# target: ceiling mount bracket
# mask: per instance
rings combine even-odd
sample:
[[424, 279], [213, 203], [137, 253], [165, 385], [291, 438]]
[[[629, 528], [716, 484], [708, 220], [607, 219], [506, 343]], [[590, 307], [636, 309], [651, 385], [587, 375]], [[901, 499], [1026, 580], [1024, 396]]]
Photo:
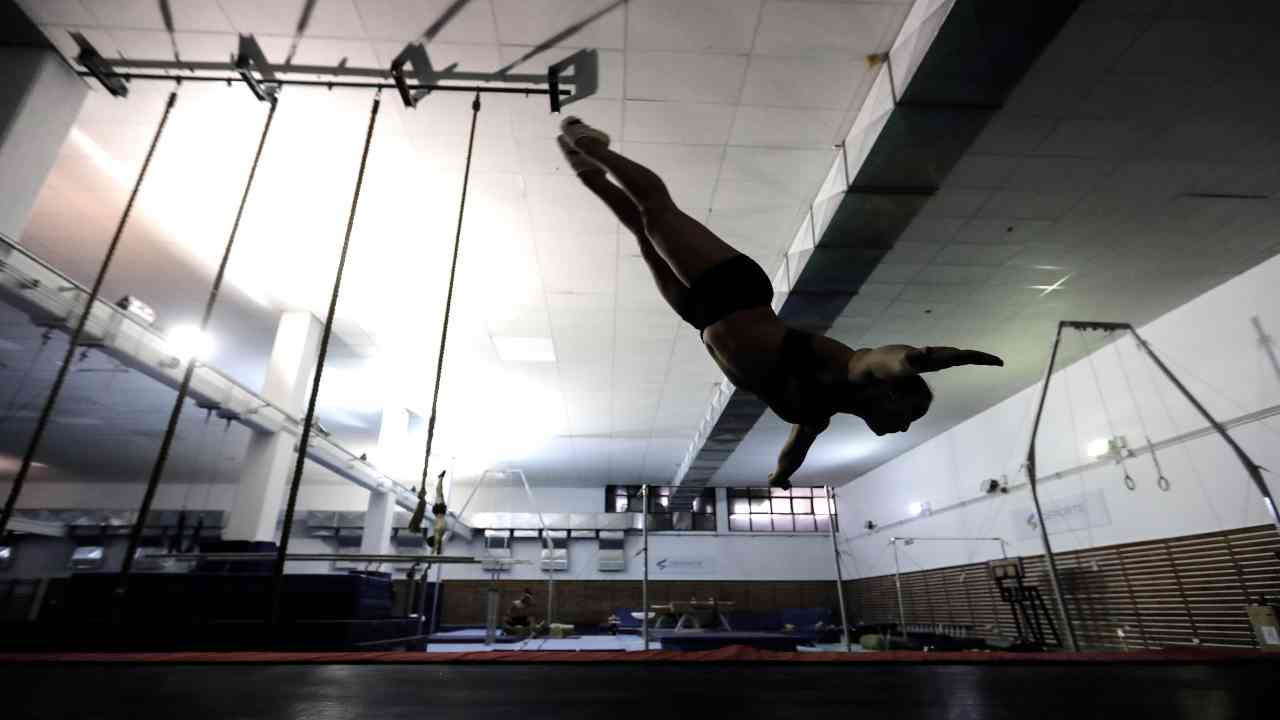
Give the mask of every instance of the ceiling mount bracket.
[[114, 97], [128, 97], [129, 89], [123, 78], [113, 73], [110, 63], [102, 56], [85, 36], [78, 32], [70, 32], [70, 35], [80, 49], [76, 57], [76, 61], [87, 69], [90, 74]]
[[274, 102], [280, 86], [254, 35], [242, 34], [239, 37], [239, 47], [233, 62], [237, 73], [258, 100], [264, 102]]
[[[389, 71], [404, 105], [409, 108], [415, 108], [419, 101], [431, 92], [431, 86], [438, 82], [442, 73], [454, 72], [458, 64], [454, 62], [438, 73], [432, 66], [426, 49], [421, 43], [411, 43], [406, 45], [393, 61]], [[416, 80], [420, 86], [429, 86], [414, 91], [410, 88], [405, 76], [405, 65], [410, 67]]]

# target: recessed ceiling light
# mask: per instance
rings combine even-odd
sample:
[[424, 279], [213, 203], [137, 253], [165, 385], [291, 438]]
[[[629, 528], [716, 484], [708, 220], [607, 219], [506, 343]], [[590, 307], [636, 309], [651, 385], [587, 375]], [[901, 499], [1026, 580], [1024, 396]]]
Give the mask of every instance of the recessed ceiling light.
[[551, 363], [556, 362], [553, 342], [549, 337], [529, 337], [493, 336], [492, 339], [500, 357], [504, 362], [523, 363]]

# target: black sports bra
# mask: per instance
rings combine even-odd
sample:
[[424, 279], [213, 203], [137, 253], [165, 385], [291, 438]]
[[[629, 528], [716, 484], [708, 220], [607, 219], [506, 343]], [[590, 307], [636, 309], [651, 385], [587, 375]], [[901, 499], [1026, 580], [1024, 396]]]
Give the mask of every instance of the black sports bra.
[[[822, 367], [813, 346], [814, 334], [789, 328], [784, 334], [775, 365], [764, 378], [758, 395], [783, 419], [794, 424], [812, 424], [827, 421], [835, 412], [818, 409], [800, 413], [793, 413], [788, 406], [794, 397], [813, 399], [824, 397], [826, 392], [817, 378]], [[789, 392], [793, 380], [796, 384], [795, 393]]]

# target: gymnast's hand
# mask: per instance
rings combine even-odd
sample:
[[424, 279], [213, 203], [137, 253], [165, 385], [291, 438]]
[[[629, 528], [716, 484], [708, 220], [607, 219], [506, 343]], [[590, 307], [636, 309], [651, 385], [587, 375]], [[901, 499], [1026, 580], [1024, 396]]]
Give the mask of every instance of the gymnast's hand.
[[906, 345], [888, 345], [862, 352], [855, 360], [858, 366], [854, 372], [859, 375], [866, 375], [883, 380], [905, 377], [967, 365], [1003, 366], [1002, 358], [980, 351], [941, 346], [920, 348]]

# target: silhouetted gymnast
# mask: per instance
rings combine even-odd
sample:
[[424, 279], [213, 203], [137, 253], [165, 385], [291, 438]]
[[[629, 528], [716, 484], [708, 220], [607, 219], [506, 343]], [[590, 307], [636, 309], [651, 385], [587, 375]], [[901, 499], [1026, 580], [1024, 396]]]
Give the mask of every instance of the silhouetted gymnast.
[[661, 179], [649, 169], [609, 149], [609, 136], [571, 116], [561, 123], [560, 147], [581, 181], [611, 208], [617, 217], [635, 236], [661, 294], [679, 315], [697, 329], [713, 359], [735, 386], [755, 393], [779, 416], [794, 426], [781, 451], [769, 484], [787, 489], [817, 435], [826, 429], [832, 416], [841, 412], [860, 416], [877, 435], [904, 431], [928, 410], [933, 394], [919, 374], [962, 365], [1003, 365], [1001, 358], [980, 351], [941, 347], [888, 346], [855, 350], [830, 338], [787, 327], [772, 310], [773, 290], [769, 276], [752, 260], [736, 250], [676, 206]]

